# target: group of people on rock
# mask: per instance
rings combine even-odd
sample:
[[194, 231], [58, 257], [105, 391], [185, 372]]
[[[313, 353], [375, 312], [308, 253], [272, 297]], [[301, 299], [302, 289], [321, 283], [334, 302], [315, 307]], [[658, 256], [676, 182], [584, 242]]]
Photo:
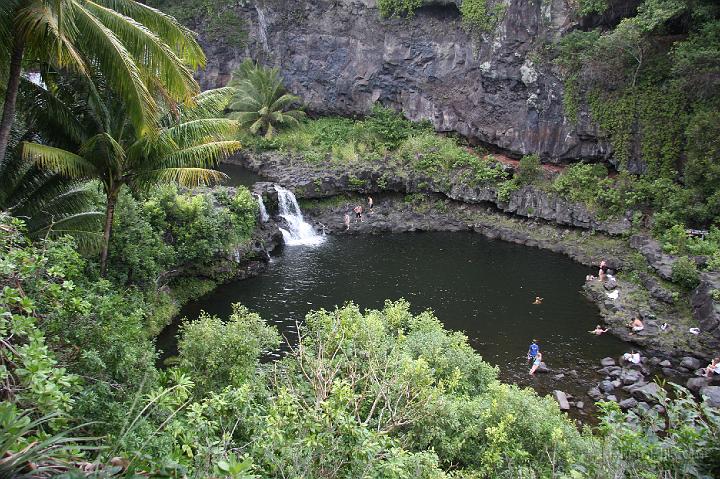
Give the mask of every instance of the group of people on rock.
[[[355, 214], [355, 224], [363, 222], [363, 205], [356, 205], [352, 210]], [[349, 231], [351, 222], [350, 212], [349, 210], [345, 212], [344, 219], [345, 231]], [[373, 211], [374, 202], [372, 197], [368, 196], [367, 200], [367, 204], [369, 212]]]

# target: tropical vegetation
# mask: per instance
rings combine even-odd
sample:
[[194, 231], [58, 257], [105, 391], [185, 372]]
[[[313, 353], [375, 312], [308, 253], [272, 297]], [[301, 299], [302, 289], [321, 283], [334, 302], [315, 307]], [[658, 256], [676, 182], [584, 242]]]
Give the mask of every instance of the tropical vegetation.
[[272, 139], [277, 129], [283, 126], [295, 126], [306, 116], [302, 110], [292, 109], [293, 105], [299, 103], [299, 98], [287, 92], [277, 69], [272, 69], [255, 64], [250, 60], [246, 60], [234, 73], [228, 86], [235, 89], [233, 96], [227, 107], [229, 111], [229, 117], [236, 120], [252, 134], [263, 134], [265, 139]]
[[[379, 310], [362, 310], [352, 302], [309, 313], [299, 327], [297, 341], [280, 360], [267, 360], [281, 343], [278, 331], [239, 303], [227, 319], [205, 314], [181, 321], [175, 357], [167, 361], [155, 338], [183, 304], [236, 275], [240, 259], [252, 261], [258, 203], [247, 188], [203, 187], [224, 176], [212, 168], [239, 148], [283, 151], [312, 168], [347, 170], [369, 165], [425, 179], [419, 190], [453, 186], [493, 186], [501, 200], [530, 184], [611, 217], [632, 210], [651, 217], [649, 224], [667, 252], [683, 256], [671, 268], [672, 281], [689, 292], [700, 282], [698, 255], [707, 257], [704, 268], [720, 269], [718, 141], [719, 7], [709, 0], [643, 0], [636, 14], [610, 29], [570, 32], [551, 55], [565, 77], [567, 117], [574, 122], [582, 110], [598, 121], [614, 148], [619, 174], [611, 175], [605, 165], [577, 163], [549, 176], [537, 155], [525, 155], [513, 169], [459, 137], [435, 134], [428, 122], [411, 122], [392, 109], [376, 105], [365, 118], [306, 118], [298, 98], [287, 91], [278, 72], [248, 60], [240, 65], [228, 87], [201, 93], [192, 71], [206, 62], [193, 33], [170, 16], [135, 0], [6, 0], [0, 3], [0, 77], [4, 96], [0, 140], [0, 477], [183, 477], [432, 478], [531, 477], [584, 478], [715, 477], [720, 475], [720, 413], [679, 386], [660, 384], [654, 406], [623, 413], [615, 403], [601, 403], [597, 426], [580, 428], [558, 409], [556, 400], [498, 381], [498, 370], [484, 361], [462, 332], [447, 331], [431, 311], [415, 312], [405, 300], [388, 301]], [[505, 11], [500, 1], [464, 0], [459, 9], [467, 29], [482, 34], [492, 31]], [[183, 0], [205, 8], [187, 18], [212, 24], [214, 18], [238, 19], [218, 0]], [[412, 16], [424, 3], [418, 0], [380, 0], [377, 6], [384, 17]], [[606, 0], [577, 0], [578, 15], [598, 15], [610, 8]], [[688, 225], [709, 228], [704, 240], [686, 236]], [[351, 177], [348, 183], [362, 191], [366, 181]], [[679, 32], [680, 40], [662, 43]]]

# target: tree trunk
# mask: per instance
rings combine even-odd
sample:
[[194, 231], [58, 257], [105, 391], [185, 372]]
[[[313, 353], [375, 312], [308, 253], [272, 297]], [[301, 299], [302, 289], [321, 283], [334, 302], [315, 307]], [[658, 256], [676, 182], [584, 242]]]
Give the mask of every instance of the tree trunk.
[[24, 40], [17, 34], [14, 39], [11, 55], [8, 81], [3, 110], [2, 118], [0, 121], [0, 163], [4, 160], [8, 144], [10, 132], [15, 116], [16, 103], [20, 80], [22, 65], [22, 59], [24, 51]]
[[101, 276], [105, 278], [107, 271], [107, 260], [113, 220], [115, 207], [118, 195], [118, 190], [112, 190], [107, 195], [107, 200], [106, 213], [103, 237], [100, 260]]

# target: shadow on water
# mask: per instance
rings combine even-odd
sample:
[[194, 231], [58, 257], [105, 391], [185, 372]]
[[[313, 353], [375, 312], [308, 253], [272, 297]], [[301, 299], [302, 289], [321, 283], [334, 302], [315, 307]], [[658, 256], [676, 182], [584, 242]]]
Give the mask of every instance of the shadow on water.
[[[240, 302], [272, 324], [292, 343], [295, 339], [295, 322], [303, 319], [310, 310], [335, 307], [351, 300], [362, 308], [381, 308], [385, 299], [406, 298], [416, 313], [431, 308], [448, 329], [464, 331], [474, 348], [489, 362], [500, 367], [502, 379], [533, 387], [544, 393], [556, 388], [584, 392], [560, 380], [550, 380], [548, 375], [530, 379], [525, 356], [530, 339], [537, 337], [549, 368], [560, 370], [576, 369], [582, 376], [595, 369], [601, 357], [618, 355], [625, 349], [623, 341], [609, 335], [594, 337], [587, 332], [601, 321], [597, 308], [580, 292], [587, 269], [560, 254], [499, 241], [493, 241], [472, 233], [435, 233], [332, 237], [319, 247], [286, 247], [261, 276], [224, 285], [197, 301], [184, 306], [180, 316], [195, 319], [202, 310], [225, 319], [230, 315], [232, 303]], [[158, 337], [158, 346], [169, 355], [175, 353], [177, 324], [173, 324]], [[541, 305], [532, 305], [535, 295], [545, 298]]]
[[217, 168], [217, 170], [225, 174], [229, 177], [221, 183], [225, 186], [235, 187], [239, 186], [245, 186], [250, 188], [255, 182], [267, 181], [267, 180], [242, 166], [229, 163], [221, 163]]

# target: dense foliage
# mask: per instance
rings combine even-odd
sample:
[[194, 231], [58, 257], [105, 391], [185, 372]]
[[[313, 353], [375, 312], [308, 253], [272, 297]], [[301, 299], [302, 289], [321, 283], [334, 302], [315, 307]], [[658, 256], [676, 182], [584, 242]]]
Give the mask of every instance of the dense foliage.
[[[718, 161], [717, 125], [720, 78], [720, 8], [715, 1], [645, 0], [639, 7], [636, 15], [622, 20], [615, 28], [607, 31], [573, 31], [559, 43], [557, 63], [564, 69], [566, 89], [565, 102], [567, 116], [575, 120], [582, 105], [586, 106], [612, 142], [613, 155], [621, 170], [643, 175], [640, 179], [624, 177], [619, 196], [632, 196], [632, 206], [653, 208], [657, 231], [677, 224], [705, 226], [716, 221], [720, 212], [718, 202], [720, 187], [713, 168]], [[581, 13], [600, 12], [601, 3], [581, 2]], [[607, 182], [607, 189], [619, 189], [613, 182]], [[625, 206], [627, 202], [621, 199], [619, 206]]]
[[[4, 383], [0, 420], [5, 430], [2, 440], [12, 455], [29, 445], [35, 463], [56, 463], [65, 456], [64, 469], [78, 463], [121, 464], [105, 468], [105, 475], [125, 470], [128, 477], [141, 470], [152, 477], [215, 476], [240, 478], [261, 477], [518, 477], [655, 477], [671, 471], [690, 477], [704, 477], [718, 470], [720, 415], [679, 389], [669, 401], [662, 391], [659, 399], [666, 409], [639, 410], [626, 415], [610, 404], [595, 436], [580, 432], [560, 413], [553, 399], [497, 382], [495, 369], [484, 362], [460, 332], [447, 332], [430, 311], [413, 315], [407, 302], [388, 302], [382, 310], [362, 312], [352, 303], [336, 310], [311, 312], [301, 326], [298, 342], [285, 358], [270, 364], [259, 361], [265, 350], [277, 347], [279, 335], [256, 315], [238, 305], [227, 322], [208, 316], [186, 320], [181, 330], [177, 365], [163, 372], [154, 367], [156, 351], [145, 329], [153, 314], [151, 305], [138, 293], [98, 278], [96, 270], [76, 253], [71, 239], [49, 240], [33, 245], [23, 236], [21, 221], [2, 219], [0, 321]], [[88, 442], [100, 450], [65, 449], [32, 442], [76, 426], [81, 429], [69, 432], [71, 444], [85, 444], [77, 435], [96, 435]], [[50, 410], [57, 416], [29, 423]]]

